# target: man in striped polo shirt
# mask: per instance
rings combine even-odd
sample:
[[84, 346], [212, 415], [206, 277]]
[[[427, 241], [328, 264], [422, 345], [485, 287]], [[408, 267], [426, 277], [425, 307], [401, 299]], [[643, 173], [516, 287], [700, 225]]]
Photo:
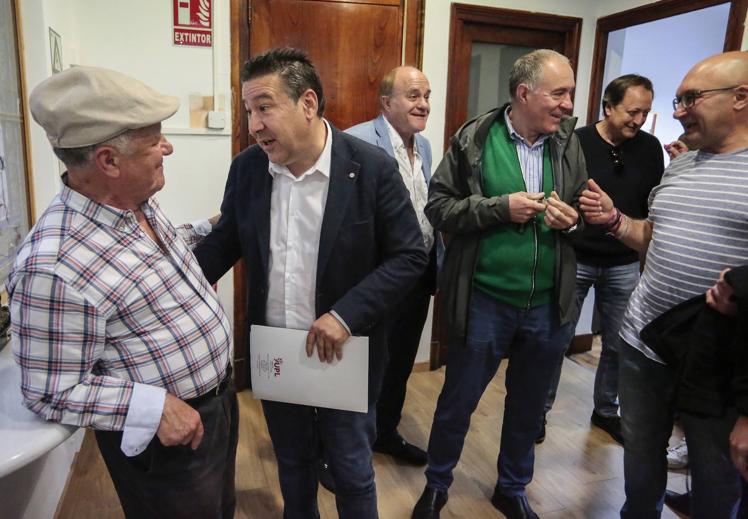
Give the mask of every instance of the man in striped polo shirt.
[[[634, 220], [621, 213], [606, 194], [592, 181], [580, 200], [585, 219], [590, 223], [606, 226], [615, 237], [630, 247], [648, 254], [640, 282], [630, 300], [621, 329], [622, 345], [619, 389], [625, 450], [624, 459], [626, 499], [620, 514], [625, 518], [660, 517], [667, 475], [666, 449], [673, 421], [672, 395], [676, 381], [673, 372], [638, 336], [645, 325], [679, 303], [707, 291], [725, 268], [748, 262], [748, 63], [747, 52], [731, 52], [714, 56], [695, 65], [684, 78], [673, 101], [674, 117], [680, 121], [685, 131], [682, 139], [689, 148], [697, 151], [685, 153], [673, 160], [665, 172], [661, 184], [650, 193], [648, 220]], [[704, 418], [681, 413], [689, 449], [693, 480], [692, 517], [735, 517], [742, 494], [740, 476], [730, 462], [727, 438], [738, 415], [733, 407], [722, 418]]]

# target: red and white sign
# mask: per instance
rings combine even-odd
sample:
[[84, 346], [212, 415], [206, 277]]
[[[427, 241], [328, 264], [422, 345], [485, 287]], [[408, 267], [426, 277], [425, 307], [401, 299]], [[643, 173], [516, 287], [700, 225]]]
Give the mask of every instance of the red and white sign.
[[173, 41], [174, 45], [187, 46], [212, 47], [212, 0], [173, 0], [173, 18], [174, 22], [173, 37]]

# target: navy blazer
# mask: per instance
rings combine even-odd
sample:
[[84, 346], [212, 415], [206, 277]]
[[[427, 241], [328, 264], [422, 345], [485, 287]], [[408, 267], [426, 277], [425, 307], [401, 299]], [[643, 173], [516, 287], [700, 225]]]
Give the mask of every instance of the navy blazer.
[[[376, 401], [386, 358], [386, 324], [383, 319], [388, 309], [407, 293], [426, 267], [428, 259], [412, 204], [395, 162], [379, 149], [333, 128], [330, 181], [320, 237], [316, 281], [315, 308], [317, 317], [334, 309], [349, 327], [353, 335], [370, 336], [370, 361], [369, 400]], [[268, 171], [268, 156], [255, 144], [239, 153], [232, 162], [221, 207], [221, 217], [212, 232], [193, 250], [208, 280], [213, 283], [229, 270], [238, 259], [244, 258], [246, 266], [248, 324], [266, 324], [270, 222], [270, 204], [273, 178]]]
[[[345, 133], [355, 136], [384, 150], [390, 157], [395, 158], [394, 150], [384, 115], [380, 114], [377, 118], [359, 124], [347, 129]], [[437, 272], [442, 263], [445, 246], [440, 233], [434, 229], [435, 256], [430, 263], [426, 273], [428, 277], [428, 285], [432, 293], [436, 292]], [[422, 171], [427, 187], [431, 178], [432, 154], [429, 141], [418, 132], [414, 136], [414, 145], [416, 150], [422, 158]]]

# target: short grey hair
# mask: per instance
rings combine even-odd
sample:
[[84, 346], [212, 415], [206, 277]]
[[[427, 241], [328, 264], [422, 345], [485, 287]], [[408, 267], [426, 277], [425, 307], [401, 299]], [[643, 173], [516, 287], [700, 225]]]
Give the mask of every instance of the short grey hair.
[[53, 151], [59, 160], [65, 164], [67, 168], [85, 168], [91, 165], [92, 155], [99, 148], [103, 146], [110, 146], [115, 148], [122, 153], [126, 155], [130, 154], [130, 147], [136, 130], [128, 130], [128, 131], [100, 143], [88, 146], [73, 148], [61, 148], [53, 147]]
[[526, 84], [532, 91], [536, 88], [540, 80], [543, 65], [548, 62], [554, 59], [559, 60], [571, 66], [569, 59], [565, 56], [553, 50], [547, 49], [538, 49], [518, 58], [514, 63], [511, 70], [509, 80], [509, 85], [510, 95], [513, 100], [516, 96], [516, 90], [520, 84]]

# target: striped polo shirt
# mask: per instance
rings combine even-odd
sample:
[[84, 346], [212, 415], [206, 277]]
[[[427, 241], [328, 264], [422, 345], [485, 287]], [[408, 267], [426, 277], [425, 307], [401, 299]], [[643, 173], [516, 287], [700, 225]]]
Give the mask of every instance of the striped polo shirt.
[[645, 325], [682, 301], [703, 293], [715, 283], [723, 269], [748, 263], [748, 148], [731, 153], [712, 154], [699, 151], [686, 153], [673, 160], [664, 173], [661, 184], [652, 190], [649, 197], [649, 219], [653, 224], [653, 235], [648, 249], [644, 271], [638, 284], [630, 299], [620, 332], [621, 337], [648, 357], [659, 362], [663, 361], [639, 339], [639, 333]]

